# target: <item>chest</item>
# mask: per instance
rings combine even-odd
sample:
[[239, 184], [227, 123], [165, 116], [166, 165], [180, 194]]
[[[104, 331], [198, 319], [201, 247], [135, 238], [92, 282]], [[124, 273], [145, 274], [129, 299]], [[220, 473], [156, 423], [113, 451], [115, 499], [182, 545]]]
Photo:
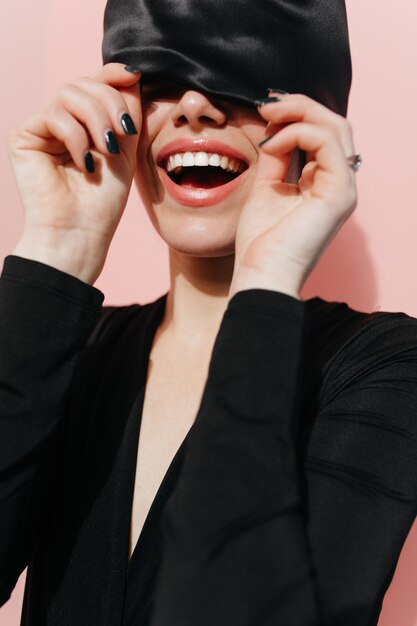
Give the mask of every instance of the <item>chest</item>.
[[129, 559], [132, 554], [154, 498], [172, 460], [194, 421], [199, 408], [207, 376], [209, 357], [199, 358], [184, 351], [180, 359], [178, 350], [160, 349], [151, 353], [145, 390], [138, 446], [130, 534]]

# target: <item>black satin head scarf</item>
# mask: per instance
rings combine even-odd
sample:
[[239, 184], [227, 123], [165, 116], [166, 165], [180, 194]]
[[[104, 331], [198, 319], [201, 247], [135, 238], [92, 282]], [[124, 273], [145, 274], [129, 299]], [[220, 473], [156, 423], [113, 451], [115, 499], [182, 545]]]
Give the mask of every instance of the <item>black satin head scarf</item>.
[[142, 82], [155, 79], [246, 103], [266, 96], [268, 87], [278, 88], [291, 93], [304, 93], [340, 114], [346, 117], [352, 73], [345, 0], [108, 0], [105, 10], [102, 49], [103, 64], [115, 62], [138, 66], [143, 72]]

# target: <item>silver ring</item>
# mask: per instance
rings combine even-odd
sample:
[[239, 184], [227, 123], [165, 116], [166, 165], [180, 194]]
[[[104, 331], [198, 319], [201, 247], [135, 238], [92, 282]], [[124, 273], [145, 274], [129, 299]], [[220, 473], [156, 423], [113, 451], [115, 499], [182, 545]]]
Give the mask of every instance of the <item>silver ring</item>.
[[353, 155], [347, 159], [349, 166], [356, 172], [358, 171], [363, 162], [363, 160], [360, 154], [356, 154], [354, 155]]

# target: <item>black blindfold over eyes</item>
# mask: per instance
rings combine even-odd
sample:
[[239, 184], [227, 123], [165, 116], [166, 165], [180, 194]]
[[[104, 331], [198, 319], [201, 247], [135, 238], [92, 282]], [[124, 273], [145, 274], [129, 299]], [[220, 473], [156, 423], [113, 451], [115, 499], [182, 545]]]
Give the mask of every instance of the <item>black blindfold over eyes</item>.
[[236, 102], [250, 104], [256, 99], [266, 95], [267, 88], [274, 87], [292, 93], [304, 93], [340, 114], [346, 117], [352, 73], [345, 0], [260, 0], [221, 0], [108, 0], [104, 15], [104, 33], [102, 45], [103, 63], [116, 62], [138, 66], [143, 72], [143, 85], [152, 80], [177, 84]]

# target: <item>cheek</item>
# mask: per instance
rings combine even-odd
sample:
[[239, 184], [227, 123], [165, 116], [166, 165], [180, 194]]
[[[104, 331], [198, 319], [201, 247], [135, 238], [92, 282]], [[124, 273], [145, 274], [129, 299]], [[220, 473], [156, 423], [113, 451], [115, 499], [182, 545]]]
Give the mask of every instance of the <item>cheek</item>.
[[[248, 153], [248, 156], [251, 156], [251, 159], [256, 161], [260, 151], [257, 146], [265, 137], [266, 130], [269, 124], [258, 115], [254, 115], [251, 119], [240, 120], [239, 129], [246, 139], [248, 146], [250, 146], [252, 150], [252, 154]], [[279, 125], [275, 125], [277, 131], [280, 127]]]
[[142, 114], [143, 115], [142, 124], [137, 151], [137, 161], [145, 167], [149, 165], [150, 154], [153, 142], [160, 132], [166, 123], [167, 117], [172, 106], [167, 103], [157, 103], [153, 102], [147, 103], [143, 103]]
[[145, 178], [149, 173], [149, 166], [151, 155], [151, 150], [152, 144], [159, 131], [158, 130], [159, 127], [157, 118], [153, 112], [146, 107], [143, 111], [143, 120], [138, 142], [137, 153], [137, 167], [135, 177]]
[[154, 139], [165, 124], [172, 108], [172, 103], [164, 102], [148, 102], [144, 101], [142, 105], [142, 110], [143, 120], [142, 125], [144, 129], [146, 129], [148, 135]]

